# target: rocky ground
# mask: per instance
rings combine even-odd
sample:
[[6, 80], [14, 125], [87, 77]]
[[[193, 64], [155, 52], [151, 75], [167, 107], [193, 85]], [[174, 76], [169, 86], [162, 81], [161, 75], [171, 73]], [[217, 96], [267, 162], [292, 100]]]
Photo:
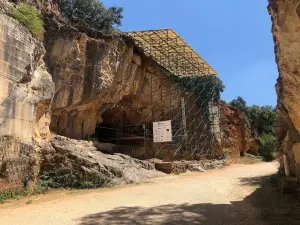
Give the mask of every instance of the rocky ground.
[[41, 179], [47, 180], [49, 184], [55, 187], [91, 188], [109, 186], [132, 183], [138, 183], [144, 180], [155, 177], [163, 176], [164, 174], [155, 170], [154, 164], [148, 161], [138, 160], [126, 155], [116, 153], [112, 154], [103, 153], [96, 147], [98, 143], [90, 141], [79, 141], [60, 136], [56, 136], [49, 142], [44, 142], [40, 143], [40, 148], [42, 152], [41, 169]]
[[232, 165], [223, 169], [211, 170], [205, 173], [189, 173], [181, 175], [171, 175], [153, 179], [147, 183], [116, 188], [91, 191], [79, 191], [78, 193], [62, 192], [15, 201], [0, 206], [0, 214], [1, 224], [28, 225], [72, 224], [85, 225], [110, 224], [173, 224], [240, 225], [296, 225], [300, 222], [299, 205], [293, 196], [279, 194], [269, 181], [269, 176], [277, 172], [278, 167], [277, 163], [261, 163], [250, 165]]
[[[164, 176], [165, 174], [156, 170], [157, 164], [166, 163], [157, 159], [143, 160], [139, 160], [123, 154], [115, 153], [108, 151], [114, 146], [109, 144], [103, 144], [96, 141], [80, 141], [60, 136], [54, 136], [52, 140], [48, 142], [40, 142], [39, 147], [41, 151], [41, 169], [40, 174], [41, 180], [53, 187], [91, 188], [111, 186], [121, 185], [119, 184], [139, 183], [150, 178]], [[183, 173], [189, 171], [204, 172], [211, 169], [223, 168], [225, 164], [225, 160], [203, 160], [201, 161], [177, 161], [170, 164], [170, 173]]]

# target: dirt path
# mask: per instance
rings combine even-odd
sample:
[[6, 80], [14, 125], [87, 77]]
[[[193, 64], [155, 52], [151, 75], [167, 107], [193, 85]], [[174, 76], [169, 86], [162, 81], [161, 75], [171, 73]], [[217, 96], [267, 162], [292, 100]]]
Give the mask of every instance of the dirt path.
[[70, 194], [62, 193], [56, 193], [32, 198], [32, 204], [25, 204], [25, 200], [16, 201], [0, 206], [0, 224], [25, 225], [75, 224], [82, 225], [113, 224], [207, 224], [215, 225], [220, 224], [264, 224], [300, 224], [299, 208], [295, 210], [291, 197], [283, 197], [276, 193], [270, 185], [266, 184], [260, 187], [265, 178], [277, 171], [277, 164], [270, 163], [250, 165], [234, 165], [221, 170], [215, 170], [204, 173], [191, 173], [178, 176], [169, 176], [153, 180], [149, 183], [112, 189], [106, 189], [89, 192], [82, 192]]

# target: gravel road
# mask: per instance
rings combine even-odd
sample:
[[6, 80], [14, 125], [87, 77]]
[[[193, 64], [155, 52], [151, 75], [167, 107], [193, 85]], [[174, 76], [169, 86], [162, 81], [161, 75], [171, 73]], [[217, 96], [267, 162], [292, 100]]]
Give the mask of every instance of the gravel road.
[[107, 189], [88, 191], [65, 191], [51, 193], [44, 196], [31, 197], [32, 203], [27, 205], [29, 199], [15, 200], [0, 206], [0, 223], [4, 225], [56, 225], [61, 224], [66, 225], [73, 224], [82, 225], [115, 224], [206, 224], [214, 225], [223, 224], [235, 225], [246, 224], [264, 225], [271, 224], [300, 224], [300, 211], [292, 196], [281, 196], [270, 184], [268, 177], [277, 171], [277, 163], [262, 163], [251, 165], [232, 165], [223, 169], [210, 171], [203, 173], [191, 173], [167, 176], [155, 179], [143, 184]]

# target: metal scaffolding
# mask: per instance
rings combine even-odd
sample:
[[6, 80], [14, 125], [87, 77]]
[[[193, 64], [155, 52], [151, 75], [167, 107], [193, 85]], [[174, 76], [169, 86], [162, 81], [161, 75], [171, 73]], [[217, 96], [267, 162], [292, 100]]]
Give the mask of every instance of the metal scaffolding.
[[159, 30], [154, 30], [130, 32], [126, 33], [126, 34], [134, 39], [137, 45], [141, 47], [147, 55], [151, 57], [159, 64], [164, 68], [173, 74], [177, 76], [196, 76], [217, 75], [217, 72], [197, 53], [179, 36], [176, 32], [171, 29], [161, 29]]
[[[165, 29], [161, 30], [156, 30], [125, 33], [126, 35], [133, 39], [135, 44], [143, 50], [145, 54], [156, 62], [156, 71], [160, 71], [159, 74], [155, 73], [144, 73], [148, 91], [142, 91], [138, 97], [146, 100], [150, 103], [147, 108], [139, 112], [135, 112], [137, 117], [140, 117], [141, 124], [134, 124], [126, 119], [123, 113], [114, 116], [115, 124], [119, 124], [111, 130], [114, 138], [106, 139], [106, 141], [115, 143], [123, 149], [123, 153], [127, 154], [140, 158], [160, 158], [167, 161], [186, 159], [216, 158], [216, 149], [220, 147], [221, 135], [219, 120], [220, 115], [218, 104], [219, 94], [214, 85], [217, 85], [217, 72], [201, 57], [177, 34], [171, 29]], [[154, 141], [153, 132], [153, 122], [159, 121], [171, 121], [172, 141], [159, 143]], [[129, 106], [124, 106], [120, 103], [117, 107], [120, 111], [127, 110]], [[101, 128], [107, 130], [112, 128]]]

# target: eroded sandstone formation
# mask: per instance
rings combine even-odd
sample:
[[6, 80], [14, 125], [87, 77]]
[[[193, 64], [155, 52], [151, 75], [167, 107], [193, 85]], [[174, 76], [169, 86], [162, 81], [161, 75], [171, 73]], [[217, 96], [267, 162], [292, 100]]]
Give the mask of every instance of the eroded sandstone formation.
[[24, 27], [18, 22], [1, 11], [0, 14], [0, 112], [0, 187], [2, 182], [7, 183], [22, 184], [26, 176], [32, 179], [37, 176], [38, 170], [38, 166], [37, 153], [35, 149], [35, 139], [42, 136], [46, 137], [49, 133], [49, 122], [46, 117], [47, 112], [54, 92], [54, 84], [52, 81], [51, 75], [47, 72], [42, 57], [46, 53], [42, 43], [38, 40]]
[[177, 98], [178, 88], [170, 89], [174, 85], [158, 68], [154, 61], [144, 56], [142, 52], [138, 52], [131, 40], [124, 37], [100, 35], [94, 38], [71, 27], [55, 23], [51, 18], [46, 24], [45, 46], [47, 50], [46, 59], [46, 63], [56, 85], [56, 89], [52, 107], [52, 116], [51, 129], [58, 134], [77, 139], [85, 139], [94, 133], [97, 124], [102, 122], [115, 125], [121, 122], [129, 124], [141, 124], [144, 122], [159, 120], [164, 117], [170, 107], [171, 98]]
[[[44, 44], [39, 41], [23, 26], [3, 12], [0, 16], [0, 50], [1, 92], [0, 119], [0, 182], [21, 185], [26, 176], [33, 180], [38, 176], [40, 168], [42, 174], [48, 174], [56, 171], [60, 177], [69, 177], [75, 174], [76, 180], [81, 180], [92, 186], [101, 186], [103, 183], [93, 183], [93, 177], [106, 177], [110, 183], [135, 182], [145, 177], [156, 176], [152, 163], [147, 163], [122, 155], [103, 155], [95, 143], [78, 140], [89, 139], [95, 132], [98, 124], [103, 123], [117, 127], [120, 123], [130, 125], [140, 125], [171, 118], [177, 118], [176, 124], [182, 127], [181, 108], [183, 103], [186, 108], [187, 122], [188, 126], [196, 121], [197, 126], [190, 130], [202, 145], [201, 149], [203, 156], [209, 149], [212, 158], [221, 153], [220, 148], [216, 152], [208, 120], [202, 124], [199, 105], [195, 105], [197, 96], [181, 91], [179, 87], [163, 70], [155, 61], [144, 55], [143, 51], [135, 45], [131, 38], [124, 35], [104, 35], [98, 32], [73, 27], [62, 21], [55, 5], [50, 1], [37, 1], [45, 24]], [[183, 141], [179, 139], [177, 144], [155, 155], [150, 151], [150, 156], [165, 157], [169, 160], [173, 160], [174, 152], [182, 147]], [[178, 157], [189, 159], [196, 155], [194, 149], [185, 152], [185, 156], [179, 155]], [[54, 137], [49, 135], [49, 124], [52, 132], [66, 137]], [[180, 98], [190, 99], [182, 103]], [[0, 5], [5, 1], [0, 0]], [[160, 149], [159, 144], [156, 149]]]
[[[54, 168], [64, 170], [68, 165], [65, 160], [56, 168], [54, 165], [61, 155], [72, 150], [75, 155], [80, 153], [74, 149], [68, 148], [68, 142], [58, 142], [63, 145], [60, 149], [55, 148], [54, 141], [50, 141], [49, 130], [50, 120], [52, 116], [51, 128], [53, 132], [77, 139], [84, 139], [95, 133], [96, 124], [102, 121], [101, 115], [109, 109], [109, 113], [105, 113], [106, 120], [112, 125], [117, 123], [121, 120], [134, 124], [149, 121], [150, 112], [153, 120], [160, 118], [170, 111], [164, 112], [165, 105], [169, 104], [173, 93], [177, 92], [176, 88], [171, 92], [163, 87], [170, 85], [155, 63], [140, 53], [135, 52], [132, 41], [116, 36], [106, 36], [94, 38], [69, 26], [61, 24], [45, 15], [46, 29], [44, 44], [35, 38], [27, 29], [5, 13], [4, 6], [9, 9], [7, 2], [1, 0], [0, 28], [1, 32], [0, 48], [2, 53], [1, 58], [1, 78], [0, 138], [1, 143], [0, 178], [0, 186], [7, 188], [22, 186], [26, 177], [33, 181], [38, 177], [41, 164], [43, 172], [51, 172]], [[126, 182], [130, 182], [147, 177], [147, 173], [140, 168], [137, 169], [141, 172], [140, 178], [129, 179], [126, 174], [137, 176], [132, 173], [129, 165], [121, 176]], [[86, 172], [80, 166], [75, 168], [73, 172], [82, 174]], [[118, 165], [117, 156], [112, 156], [111, 164]], [[131, 163], [132, 159], [124, 156], [124, 162]], [[150, 107], [150, 99], [157, 104]], [[164, 100], [159, 99], [162, 94], [166, 96]], [[155, 96], [149, 93], [155, 92], [160, 93]], [[107, 180], [113, 177], [108, 174]], [[75, 142], [79, 145], [85, 142]], [[86, 150], [85, 155], [91, 154]], [[55, 91], [52, 77], [55, 82]], [[54, 73], [50, 75], [47, 70]], [[98, 149], [94, 147], [94, 152]], [[102, 168], [102, 172], [106, 169]]]
[[51, 185], [56, 185], [60, 187], [87, 188], [91, 188], [141, 182], [147, 179], [155, 177], [163, 176], [163, 173], [156, 171], [153, 163], [131, 158], [130, 156], [121, 154], [104, 154], [95, 147], [100, 144], [86, 141], [80, 141], [60, 136], [58, 136], [49, 142], [40, 143], [39, 147], [42, 149], [43, 153], [41, 160], [41, 172], [42, 176], [49, 176], [53, 182]]
[[299, 45], [300, 35], [299, 31], [300, 27], [300, 0], [269, 0], [269, 5], [268, 9], [272, 19], [272, 30], [274, 38], [276, 59], [277, 65], [278, 63], [279, 76], [276, 87], [278, 98], [277, 111], [278, 121], [276, 131], [280, 141], [280, 148], [279, 146], [281, 168], [284, 168], [283, 161], [283, 155], [287, 156], [286, 164], [291, 176], [299, 176], [299, 172], [297, 172], [297, 163], [299, 169], [300, 157], [300, 134], [300, 97], [299, 93], [300, 83], [300, 63], [299, 59], [300, 51]]
[[244, 123], [243, 119], [242, 114], [241, 112], [222, 101], [221, 100], [219, 104], [220, 106], [221, 122], [221, 126], [223, 137], [222, 141], [223, 149], [226, 153], [232, 156], [239, 156], [248, 151], [248, 142], [250, 139], [250, 135], [248, 130], [244, 127]]

